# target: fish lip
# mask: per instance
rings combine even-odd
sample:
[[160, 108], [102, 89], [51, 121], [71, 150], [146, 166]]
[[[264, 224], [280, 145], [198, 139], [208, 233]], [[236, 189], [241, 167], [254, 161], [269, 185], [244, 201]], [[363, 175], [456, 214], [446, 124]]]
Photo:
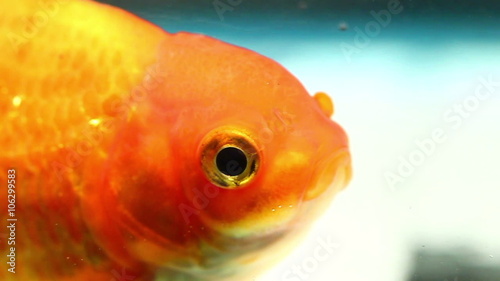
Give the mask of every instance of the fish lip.
[[337, 167], [336, 171], [334, 176], [333, 183], [336, 183], [339, 179], [339, 174], [341, 177], [343, 172], [343, 181], [338, 183], [340, 187], [339, 191], [340, 191], [346, 188], [352, 177], [352, 157], [348, 147], [343, 147], [336, 152], [333, 157], [333, 162]]
[[306, 201], [314, 199], [331, 189], [336, 193], [344, 189], [350, 181], [352, 176], [352, 164], [351, 155], [348, 147], [346, 146], [333, 151], [331, 155], [322, 160], [319, 165], [322, 169], [318, 171], [312, 184], [310, 189], [306, 190], [304, 197]]

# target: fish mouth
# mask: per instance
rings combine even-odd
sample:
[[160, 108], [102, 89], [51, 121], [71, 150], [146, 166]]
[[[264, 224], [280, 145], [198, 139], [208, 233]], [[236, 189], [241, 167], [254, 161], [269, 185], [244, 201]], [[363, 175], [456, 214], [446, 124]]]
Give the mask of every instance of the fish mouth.
[[344, 189], [350, 181], [352, 177], [352, 173], [351, 156], [348, 147], [344, 147], [334, 151], [330, 156], [326, 157], [322, 164], [317, 165], [322, 169], [317, 173], [317, 177], [315, 183], [307, 191], [305, 195], [305, 200], [310, 200], [316, 198], [325, 193], [336, 193]]

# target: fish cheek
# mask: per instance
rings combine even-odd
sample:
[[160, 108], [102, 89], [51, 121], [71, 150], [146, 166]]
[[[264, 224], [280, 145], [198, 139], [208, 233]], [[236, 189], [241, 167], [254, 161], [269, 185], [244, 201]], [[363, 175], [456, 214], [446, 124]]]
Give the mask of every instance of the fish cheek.
[[140, 237], [147, 237], [150, 233], [169, 241], [181, 242], [183, 228], [177, 206], [182, 199], [179, 187], [176, 183], [176, 171], [171, 160], [168, 144], [161, 135], [155, 134], [139, 120], [128, 124], [121, 142], [117, 145], [114, 158], [110, 164], [113, 169], [114, 176], [111, 178], [120, 210], [126, 225]]
[[270, 181], [268, 185], [263, 181], [256, 179], [251, 185], [238, 189], [233, 190], [221, 189], [218, 194], [210, 199], [205, 206], [200, 215], [200, 219], [204, 225], [218, 232], [228, 236], [241, 237], [246, 237], [254, 235], [260, 235], [269, 231], [274, 232], [275, 229], [279, 229], [285, 224], [292, 219], [297, 206], [302, 194], [293, 183], [292, 180], [288, 181], [281, 181], [273, 186]]
[[[174, 243], [182, 243], [183, 237], [183, 223], [178, 211], [175, 203], [182, 199], [175, 193], [175, 187], [169, 185], [161, 174], [155, 171], [143, 171], [139, 173], [135, 173], [128, 177], [125, 177], [120, 181], [121, 189], [117, 196], [117, 200], [120, 206], [120, 211], [122, 215], [123, 221], [130, 231], [136, 232], [137, 238], [147, 238], [151, 239], [157, 236]], [[153, 237], [150, 233], [154, 233]]]
[[[125, 124], [119, 124], [115, 126], [117, 132], [107, 150], [108, 154], [104, 159], [100, 159], [93, 168], [95, 175], [97, 169], [100, 175], [88, 190], [91, 194], [92, 199], [87, 208], [90, 223], [94, 229], [95, 236], [100, 236], [102, 241], [100, 245], [117, 258], [128, 256], [130, 260], [163, 262], [176, 255], [189, 241], [193, 237], [185, 236], [186, 228], [178, 206], [185, 200], [177, 182], [178, 176], [168, 148], [169, 144], [154, 126], [145, 126], [143, 120], [133, 118]], [[155, 133], [150, 132], [155, 129]]]

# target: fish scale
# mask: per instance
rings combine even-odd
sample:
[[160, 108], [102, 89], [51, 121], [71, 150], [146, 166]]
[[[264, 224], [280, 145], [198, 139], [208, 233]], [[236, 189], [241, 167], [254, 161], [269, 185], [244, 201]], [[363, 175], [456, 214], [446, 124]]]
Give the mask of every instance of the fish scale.
[[[0, 280], [46, 280], [62, 279], [65, 273], [74, 277], [75, 273], [87, 271], [89, 260], [100, 260], [101, 265], [108, 258], [102, 253], [90, 257], [88, 251], [97, 247], [83, 221], [80, 209], [75, 207], [79, 202], [74, 179], [81, 175], [78, 166], [74, 167], [66, 160], [64, 151], [74, 151], [82, 130], [89, 126], [88, 121], [103, 114], [101, 105], [105, 96], [94, 95], [98, 92], [108, 93], [110, 85], [120, 89], [114, 94], [127, 95], [126, 89], [141, 78], [141, 73], [127, 71], [127, 67], [142, 69], [153, 60], [147, 56], [122, 56], [123, 45], [107, 51], [99, 47], [111, 40], [101, 31], [89, 32], [88, 27], [103, 21], [103, 17], [116, 17], [115, 28], [128, 26], [130, 31], [144, 26], [140, 19], [123, 23], [122, 14], [109, 14], [111, 9], [103, 8], [91, 21], [77, 20], [73, 18], [83, 18], [96, 4], [90, 2], [48, 1], [21, 1], [13, 7], [4, 7], [10, 3], [2, 0], [1, 10], [10, 12], [0, 18], [0, 33], [14, 35], [24, 43], [17, 46], [6, 36], [0, 37], [0, 43], [6, 55], [2, 56], [0, 67], [3, 82], [0, 117], [0, 142], [7, 148], [0, 154], [1, 182], [7, 182], [5, 171], [9, 168], [15, 168], [18, 175], [16, 215], [19, 219], [17, 233], [17, 253], [20, 265], [15, 275], [0, 270]], [[24, 38], [22, 31], [27, 28], [29, 16], [42, 11], [40, 3], [56, 5], [58, 12], [47, 20], [47, 24], [38, 28], [32, 38]], [[43, 177], [54, 173], [54, 161], [69, 166], [72, 174], [63, 178]], [[161, 39], [156, 29], [148, 27], [153, 36], [144, 36], [144, 48], [148, 48], [148, 40], [155, 44]], [[77, 45], [79, 39], [94, 42], [93, 46]], [[74, 29], [65, 33], [68, 22], [74, 22]], [[17, 97], [21, 98], [20, 106], [14, 106], [13, 101]], [[2, 257], [8, 248], [3, 242], [1, 247]], [[6, 194], [2, 194], [0, 198], [6, 203]], [[94, 48], [95, 52], [89, 53], [87, 48]], [[71, 128], [67, 127], [68, 122], [75, 125]], [[2, 214], [2, 222], [7, 218]], [[102, 278], [109, 280], [108, 274]], [[33, 116], [28, 120], [27, 115]]]
[[[71, 185], [44, 181], [40, 182], [39, 180], [29, 176], [30, 172], [26, 170], [18, 168], [17, 172], [20, 179], [17, 186], [19, 202], [16, 209], [16, 215], [19, 227], [16, 238], [18, 245], [18, 259], [27, 264], [34, 263], [29, 267], [20, 266], [15, 279], [10, 276], [1, 280], [25, 280], [31, 276], [47, 276], [49, 281], [59, 275], [60, 271], [81, 267], [81, 265], [75, 266], [73, 261], [68, 260], [64, 257], [75, 257], [79, 262], [82, 258], [88, 261], [89, 257], [82, 243], [89, 233], [82, 223], [82, 216], [71, 203], [75, 203], [75, 195]], [[44, 169], [45, 174], [52, 169], [47, 165]], [[10, 161], [11, 165], [21, 167], [14, 162]], [[2, 222], [7, 218], [3, 217]], [[6, 180], [2, 175], [2, 180]], [[6, 249], [2, 248], [2, 252]]]
[[[21, 117], [29, 112], [34, 112], [36, 118], [44, 118], [38, 130], [49, 135], [59, 132], [68, 131], [63, 126], [59, 125], [51, 115], [58, 114], [50, 107], [40, 105], [46, 102], [57, 103], [66, 97], [71, 103], [59, 107], [67, 110], [64, 121], [82, 125], [92, 117], [102, 114], [99, 106], [105, 96], [93, 95], [93, 98], [86, 99], [84, 94], [88, 91], [108, 92], [106, 88], [107, 84], [116, 85], [121, 88], [117, 92], [121, 95], [127, 94], [125, 89], [130, 89], [132, 84], [137, 82], [142, 77], [140, 73], [135, 74], [136, 78], [128, 77], [132, 72], [126, 71], [125, 67], [138, 68], [144, 68], [144, 62], [134, 62], [133, 56], [126, 56], [133, 59], [124, 59], [123, 64], [112, 64], [106, 58], [126, 58], [111, 51], [124, 52], [124, 44], [108, 51], [98, 48], [114, 38], [102, 38], [105, 34], [98, 30], [95, 34], [77, 30], [93, 23], [89, 22], [82, 26], [77, 25], [72, 32], [63, 32], [68, 19], [65, 15], [72, 14], [76, 16], [86, 12], [81, 8], [84, 4], [68, 0], [63, 6], [61, 3], [59, 12], [34, 34], [33, 39], [26, 39], [25, 43], [16, 48], [7, 40], [3, 39], [2, 46], [8, 47], [4, 50], [15, 56], [0, 65], [2, 72], [10, 76], [9, 96], [13, 98], [17, 95], [22, 98], [22, 106], [2, 112], [8, 116], [16, 110]], [[62, 42], [76, 42], [85, 38], [95, 43], [92, 47], [98, 47], [89, 55], [87, 46], [75, 45], [66, 45]], [[17, 126], [22, 127], [21, 120], [12, 114], [10, 118], [1, 117], [13, 128]], [[61, 68], [57, 58], [57, 54], [67, 54], [67, 58], [60, 61], [70, 67]], [[27, 1], [32, 9], [33, 13], [37, 12], [37, 1]], [[105, 83], [113, 78], [122, 80]], [[32, 83], [26, 83], [18, 79], [27, 79]], [[46, 91], [52, 91], [53, 95], [46, 95]], [[51, 143], [50, 138], [40, 138]], [[55, 33], [51, 33], [54, 29], [62, 31]], [[8, 24], [3, 24], [2, 28], [8, 28]], [[60, 85], [60, 81], [64, 81], [65, 85]], [[68, 74], [74, 79], [67, 79]], [[58, 127], [51, 129], [51, 124]], [[52, 58], [47, 62], [46, 57]], [[136, 56], [136, 59], [144, 56]], [[75, 95], [80, 92], [81, 96]], [[111, 71], [100, 71], [106, 69]], [[13, 153], [12, 148], [9, 152]]]

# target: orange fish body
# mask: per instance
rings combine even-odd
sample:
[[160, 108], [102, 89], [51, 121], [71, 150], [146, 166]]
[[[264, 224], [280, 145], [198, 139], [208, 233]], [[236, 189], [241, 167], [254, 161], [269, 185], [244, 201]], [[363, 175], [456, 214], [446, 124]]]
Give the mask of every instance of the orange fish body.
[[314, 100], [296, 79], [277, 63], [253, 52], [205, 36], [185, 33], [169, 34], [158, 27], [119, 9], [89, 1], [63, 0], [3, 1], [0, 5], [0, 143], [3, 149], [0, 155], [1, 206], [0, 219], [6, 226], [0, 234], [0, 252], [3, 259], [0, 280], [152, 280], [163, 277], [167, 280], [242, 280], [255, 278], [255, 272], [275, 261], [312, 220], [320, 214], [350, 179], [350, 157], [345, 132], [327, 116], [334, 110], [323, 95]]

